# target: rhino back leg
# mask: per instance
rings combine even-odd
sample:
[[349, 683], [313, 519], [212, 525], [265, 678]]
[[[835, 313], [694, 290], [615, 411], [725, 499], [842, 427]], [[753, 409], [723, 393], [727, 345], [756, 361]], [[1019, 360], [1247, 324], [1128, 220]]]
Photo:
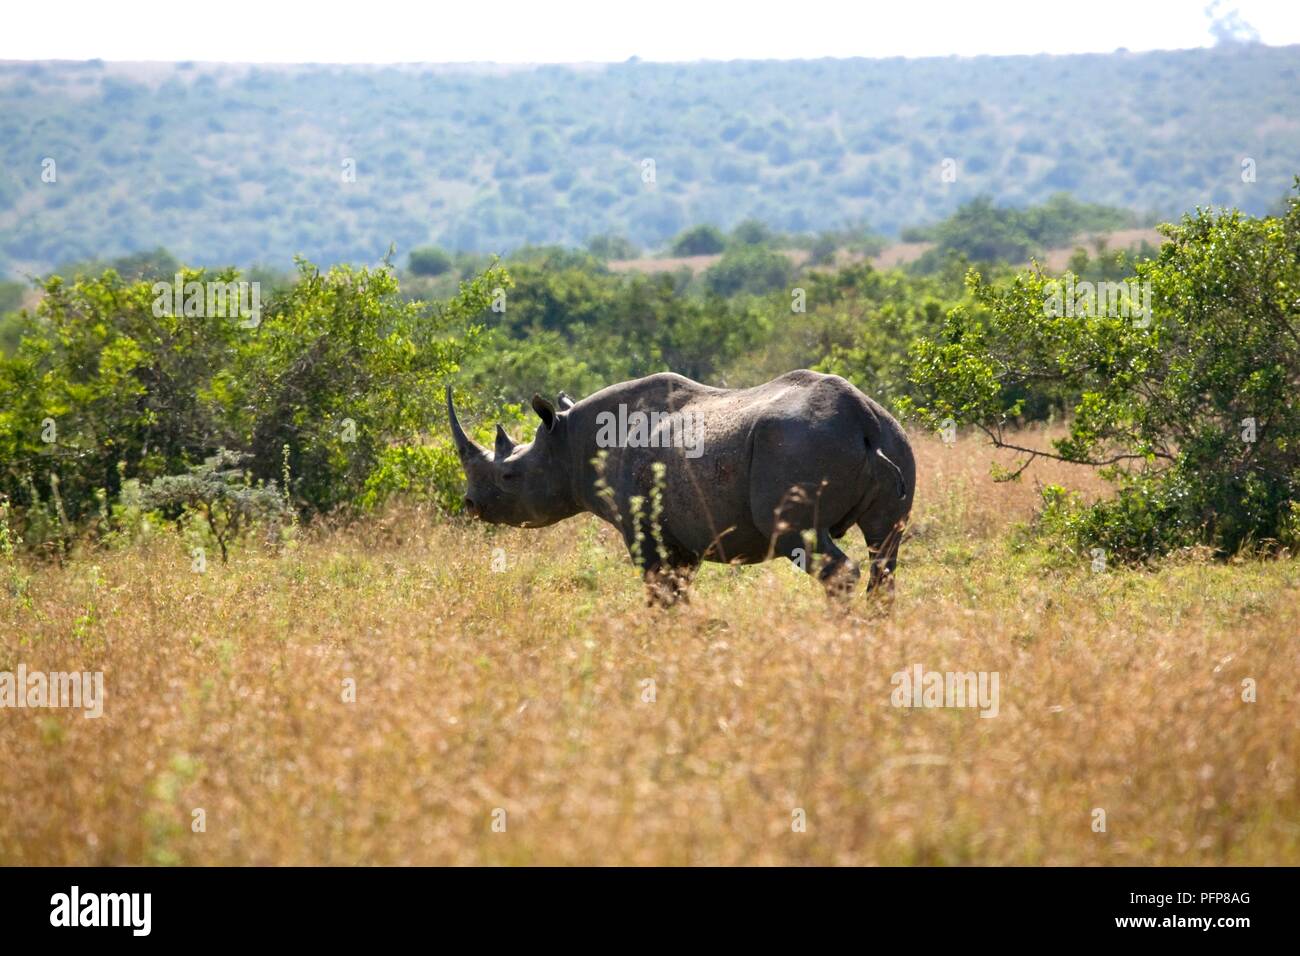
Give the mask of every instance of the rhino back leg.
[[833, 423], [810, 427], [807, 422], [774, 417], [757, 425], [753, 431], [750, 461], [750, 518], [769, 545], [768, 557], [790, 557], [793, 549], [804, 547], [802, 533], [808, 529], [819, 533], [834, 528], [831, 537], [844, 533], [841, 524], [855, 516], [863, 495], [862, 481], [867, 447], [857, 441], [846, 442]]
[[[795, 486], [779, 497], [760, 492], [752, 496], [753, 520], [769, 541], [768, 557], [783, 557], [797, 563], [810, 574], [815, 574], [832, 598], [846, 597], [854, 592], [860, 576], [858, 565], [837, 546], [830, 528], [816, 525], [820, 510], [817, 492], [825, 493], [825, 486], [813, 490]], [[811, 541], [805, 537], [805, 532], [811, 532]], [[807, 554], [811, 542], [813, 554]]]
[[898, 518], [891, 513], [868, 514], [858, 523], [872, 557], [867, 587], [868, 592], [883, 584], [888, 590], [892, 590], [899, 548], [906, 525], [906, 518]]

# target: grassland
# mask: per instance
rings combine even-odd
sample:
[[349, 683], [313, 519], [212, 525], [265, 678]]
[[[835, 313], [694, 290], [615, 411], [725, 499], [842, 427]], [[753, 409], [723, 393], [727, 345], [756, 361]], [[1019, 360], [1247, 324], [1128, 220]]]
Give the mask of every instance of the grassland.
[[[953, 447], [921, 441], [918, 504], [891, 608], [861, 600], [848, 613], [828, 609], [818, 587], [783, 562], [743, 569], [706, 567], [689, 606], [651, 612], [613, 532], [587, 517], [541, 531], [495, 531], [402, 510], [354, 527], [312, 529], [278, 554], [251, 543], [197, 575], [183, 543], [170, 534], [76, 557], [65, 565], [8, 569], [28, 579], [29, 605], [0, 589], [0, 669], [103, 670], [108, 694], [98, 721], [72, 711], [0, 710], [0, 864], [1300, 864], [1300, 567], [1293, 560], [1217, 563], [1187, 555], [1156, 570], [1092, 569], [1088, 559], [1050, 556], [1016, 529], [1031, 518], [1039, 479], [1099, 491], [1091, 475], [1062, 465], [1037, 464], [1018, 485], [994, 485], [986, 475], [992, 453], [965, 436]], [[891, 675], [917, 663], [929, 669], [1000, 673], [1000, 714], [985, 720], [974, 710], [891, 707]], [[1257, 701], [1242, 701], [1245, 679], [1256, 681]], [[1106, 832], [1094, 831], [1095, 809], [1106, 811]], [[792, 829], [796, 808], [805, 812], [806, 831]]]

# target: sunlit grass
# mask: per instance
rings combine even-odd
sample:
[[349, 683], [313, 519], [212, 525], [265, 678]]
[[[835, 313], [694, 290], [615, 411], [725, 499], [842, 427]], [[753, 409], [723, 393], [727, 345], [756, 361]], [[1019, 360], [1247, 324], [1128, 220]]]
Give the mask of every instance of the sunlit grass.
[[[0, 710], [0, 862], [11, 864], [579, 863], [1300, 864], [1300, 574], [1294, 561], [1219, 564], [1184, 558], [1153, 571], [1092, 570], [1088, 559], [1049, 556], [1014, 532], [1034, 512], [1036, 478], [1099, 492], [1095, 478], [1075, 468], [1035, 465], [1017, 485], [990, 483], [988, 452], [966, 437], [954, 447], [919, 442], [921, 488], [891, 610], [860, 600], [848, 614], [829, 609], [817, 585], [782, 561], [748, 569], [706, 566], [686, 607], [651, 612], [614, 532], [588, 517], [536, 532], [441, 524], [411, 509], [347, 529], [307, 532], [297, 546], [273, 555], [250, 542], [196, 575], [184, 543], [167, 535], [117, 551], [81, 553], [65, 567], [25, 567], [31, 607], [0, 590], [0, 669], [104, 670], [108, 696], [102, 720], [67, 711]], [[1000, 715], [983, 720], [974, 709], [903, 709], [890, 706], [891, 674], [918, 663], [931, 670], [1000, 672]], [[1243, 679], [1257, 681], [1258, 701], [1242, 701]], [[794, 810], [806, 812], [807, 832], [792, 832]], [[1106, 811], [1106, 832], [1092, 830], [1096, 808]], [[205, 832], [191, 830], [196, 808], [205, 810]]]

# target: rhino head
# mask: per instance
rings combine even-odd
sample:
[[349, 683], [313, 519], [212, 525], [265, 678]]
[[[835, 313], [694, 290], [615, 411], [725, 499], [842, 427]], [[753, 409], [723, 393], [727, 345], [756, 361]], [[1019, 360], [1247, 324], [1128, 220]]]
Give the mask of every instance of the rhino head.
[[574, 501], [565, 412], [574, 404], [562, 394], [560, 410], [539, 395], [533, 395], [532, 407], [541, 420], [534, 441], [516, 445], [498, 423], [493, 451], [489, 451], [479, 446], [468, 437], [459, 423], [452, 397], [452, 390], [449, 384], [446, 390], [447, 407], [453, 439], [468, 482], [464, 503], [466, 512], [484, 522], [533, 528], [549, 525], [575, 514], [582, 509]]

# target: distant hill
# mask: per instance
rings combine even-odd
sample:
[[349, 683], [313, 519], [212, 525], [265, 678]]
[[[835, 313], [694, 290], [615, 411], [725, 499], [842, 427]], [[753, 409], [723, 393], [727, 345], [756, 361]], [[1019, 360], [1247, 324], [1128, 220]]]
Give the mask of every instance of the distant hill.
[[[814, 231], [863, 222], [884, 233], [942, 218], [976, 194], [1021, 206], [1065, 190], [1083, 200], [1171, 217], [1197, 204], [1231, 204], [1259, 214], [1276, 203], [1300, 168], [1300, 48], [1234, 44], [1204, 50], [1106, 55], [660, 64], [531, 68], [279, 66], [182, 64], [0, 63], [0, 275], [164, 246], [186, 262], [285, 265], [296, 252], [320, 262], [376, 260], [395, 242], [400, 254], [432, 242], [457, 250], [506, 251], [526, 243], [581, 244], [597, 234], [622, 234], [642, 248], [655, 248], [690, 224], [710, 222], [726, 228], [749, 216], [782, 231]], [[1244, 158], [1254, 160], [1255, 183], [1241, 180]], [[956, 182], [943, 182], [944, 159], [955, 160]], [[45, 159], [54, 159], [54, 182], [41, 180]]]

